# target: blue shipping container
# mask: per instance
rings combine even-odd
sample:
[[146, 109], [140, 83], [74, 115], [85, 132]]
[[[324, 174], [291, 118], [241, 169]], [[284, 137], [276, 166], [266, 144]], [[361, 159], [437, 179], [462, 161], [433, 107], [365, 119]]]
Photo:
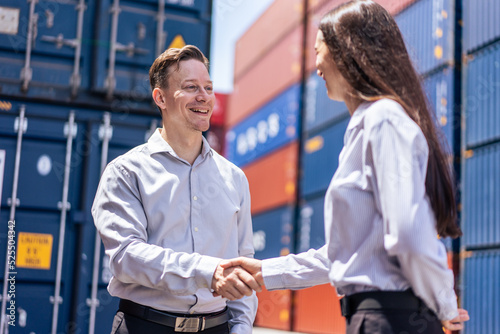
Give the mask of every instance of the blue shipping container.
[[[0, 235], [0, 266], [5, 268], [8, 220], [15, 222], [17, 257], [15, 264], [17, 313], [16, 326], [9, 329], [10, 333], [69, 331], [70, 327], [85, 332], [89, 330], [90, 317], [97, 319], [96, 333], [110, 333], [112, 318], [117, 309], [117, 299], [110, 296], [105, 289], [110, 277], [109, 266], [99, 242], [96, 266], [97, 280], [93, 281], [95, 246], [95, 230], [90, 210], [100, 176], [101, 165], [144, 141], [160, 121], [154, 116], [104, 113], [100, 111], [65, 107], [47, 104], [1, 100], [0, 104], [4, 110], [0, 114], [0, 151], [5, 152], [5, 156], [2, 160], [3, 174], [0, 205], [1, 209], [0, 217], [5, 229]], [[99, 301], [93, 308], [86, 302], [93, 298]], [[54, 306], [54, 296], [61, 298], [61, 303]], [[15, 210], [11, 214], [11, 202], [17, 203]], [[109, 126], [104, 126], [103, 119], [109, 119]]]
[[3, 95], [23, 97], [34, 97], [54, 101], [78, 102], [95, 105], [103, 104], [109, 108], [147, 110], [150, 106], [150, 90], [148, 80], [148, 71], [155, 58], [169, 46], [181, 46], [185, 43], [197, 45], [208, 56], [210, 39], [211, 1], [193, 0], [189, 1], [119, 0], [90, 1], [86, 0], [62, 1], [45, 0], [33, 1], [4, 0], [0, 6], [0, 87]]
[[339, 118], [343, 118], [348, 111], [344, 103], [332, 100], [328, 97], [325, 82], [322, 78], [318, 76], [315, 70], [309, 77], [307, 81], [306, 87], [305, 116], [304, 131], [310, 132], [322, 127], [327, 126]]
[[474, 54], [465, 67], [466, 86], [464, 95], [466, 131], [466, 144], [468, 147], [483, 144], [495, 140], [500, 139], [500, 116], [498, 110], [500, 103], [500, 42]]
[[301, 188], [301, 197], [309, 196], [313, 194], [324, 194], [338, 166], [339, 156], [344, 144], [344, 136], [350, 117], [347, 117], [342, 120], [317, 134], [313, 134], [306, 138], [303, 149]]
[[439, 127], [444, 135], [447, 142], [446, 144], [449, 151], [447, 152], [452, 153], [455, 127], [460, 127], [460, 123], [455, 121], [454, 114], [454, 78], [453, 67], [447, 67], [441, 71], [433, 74], [425, 79], [423, 84], [428, 98], [436, 117], [437, 123]]
[[463, 246], [468, 248], [473, 247], [480, 247], [496, 245], [500, 245], [500, 174], [498, 171], [500, 164], [500, 143], [486, 146], [465, 153], [470, 157], [465, 160], [464, 183], [463, 191], [462, 195], [463, 199], [463, 219], [462, 224], [464, 234], [462, 238]]
[[466, 53], [470, 53], [491, 42], [500, 39], [500, 2], [497, 0], [464, 0], [463, 10], [464, 22], [464, 48]]
[[451, 64], [454, 59], [454, 0], [419, 0], [408, 7], [395, 17], [398, 25], [404, 37], [407, 48], [418, 71], [423, 74], [428, 72], [444, 64]]
[[255, 258], [259, 259], [263, 259], [285, 255], [293, 252], [293, 246], [294, 242], [293, 237], [294, 211], [294, 206], [285, 206], [252, 216], [253, 232], [253, 240], [255, 251]]
[[298, 130], [300, 98], [300, 84], [295, 84], [282, 93], [273, 100], [227, 132], [226, 139], [226, 158], [241, 167], [277, 149], [294, 140], [298, 137], [297, 128]]
[[500, 286], [499, 282], [500, 274], [500, 250], [489, 250], [473, 252], [465, 252], [465, 256], [462, 280], [462, 307], [469, 311], [470, 320], [465, 322], [464, 333], [469, 334], [474, 334], [497, 333], [500, 326], [500, 302]]
[[325, 245], [324, 207], [324, 196], [320, 196], [309, 199], [302, 199], [300, 207], [299, 230], [299, 235], [298, 252], [304, 252], [312, 248], [318, 249]]

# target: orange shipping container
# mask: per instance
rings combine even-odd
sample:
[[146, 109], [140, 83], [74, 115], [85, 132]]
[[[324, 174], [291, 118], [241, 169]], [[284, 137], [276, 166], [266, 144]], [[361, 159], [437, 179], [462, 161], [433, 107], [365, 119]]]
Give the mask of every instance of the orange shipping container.
[[301, 69], [301, 60], [302, 54], [301, 50], [302, 36], [302, 24], [292, 31], [275, 45], [275, 47], [239, 78], [234, 84], [234, 89], [229, 99], [226, 118], [226, 125], [230, 128], [255, 111], [290, 86], [295, 83], [300, 81]]
[[296, 291], [294, 298], [295, 310], [293, 322], [293, 330], [298, 332], [311, 333], [325, 333], [341, 334], [345, 333], [345, 319], [341, 314], [339, 299], [335, 289], [329, 284], [322, 285]]
[[294, 203], [296, 194], [297, 161], [298, 157], [298, 142], [292, 142], [292, 143], [244, 167], [243, 170], [247, 177], [249, 182], [251, 198], [251, 208], [252, 214], [254, 214], [284, 205]]
[[303, 18], [303, 7], [304, 0], [275, 0], [270, 6], [242, 36], [237, 42], [235, 48], [235, 62], [234, 75], [235, 81], [239, 80], [240, 76], [244, 73], [257, 62], [285, 36], [299, 24]]
[[283, 290], [269, 291], [264, 288], [262, 292], [257, 293], [259, 304], [255, 321], [255, 326], [289, 331], [291, 326], [290, 318], [291, 300], [291, 290]]

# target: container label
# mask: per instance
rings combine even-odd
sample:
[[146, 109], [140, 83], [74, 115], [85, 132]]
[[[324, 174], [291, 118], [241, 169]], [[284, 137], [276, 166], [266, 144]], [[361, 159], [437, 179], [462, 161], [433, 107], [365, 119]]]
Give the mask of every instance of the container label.
[[18, 33], [19, 22], [20, 14], [20, 9], [16, 8], [0, 7], [0, 33], [4, 34], [15, 35]]
[[50, 269], [53, 238], [52, 234], [29, 233], [23, 232], [18, 233], [17, 250], [17, 256], [16, 263], [17, 267], [36, 269], [43, 269], [48, 270]]

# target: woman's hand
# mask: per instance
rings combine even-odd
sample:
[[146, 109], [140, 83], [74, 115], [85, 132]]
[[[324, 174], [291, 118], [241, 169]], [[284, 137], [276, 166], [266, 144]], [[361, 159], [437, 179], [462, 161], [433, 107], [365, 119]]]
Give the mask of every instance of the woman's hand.
[[453, 319], [444, 321], [442, 321], [442, 325], [447, 329], [453, 331], [462, 330], [463, 328], [463, 322], [467, 321], [470, 319], [468, 313], [465, 309], [458, 309], [459, 315]]

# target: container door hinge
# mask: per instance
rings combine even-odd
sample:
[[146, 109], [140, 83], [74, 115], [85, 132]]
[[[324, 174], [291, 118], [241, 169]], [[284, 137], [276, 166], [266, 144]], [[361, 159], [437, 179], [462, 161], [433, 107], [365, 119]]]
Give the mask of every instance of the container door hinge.
[[99, 299], [97, 299], [87, 298], [86, 301], [87, 306], [92, 307], [92, 306], [99, 307], [100, 305], [100, 303]]
[[109, 140], [112, 138], [113, 134], [113, 127], [111, 126], [101, 125], [99, 128], [99, 138], [102, 142], [105, 139]]
[[[11, 207], [13, 203], [12, 198], [8, 198], [7, 201], [8, 206]], [[19, 198], [16, 198], [15, 202], [15, 206], [18, 207], [20, 206], [20, 202]]]
[[[73, 124], [71, 131], [71, 134], [73, 138], [75, 138], [77, 134], [78, 130], [78, 126], [77, 124]], [[64, 131], [63, 129], [64, 135], [67, 139], [69, 132], [69, 124], [67, 121], [64, 126]]]
[[[19, 130], [19, 125], [20, 121], [19, 117], [16, 117], [15, 121], [14, 122], [14, 130], [17, 134]], [[24, 118], [23, 123], [23, 127], [22, 132], [23, 134], [26, 133], [28, 125], [28, 119], [26, 118]]]
[[71, 204], [68, 202], [67, 201], [65, 207], [63, 203], [64, 202], [59, 201], [58, 204], [58, 209], [62, 211], [63, 210], [65, 210], [70, 211], [71, 209]]
[[[50, 296], [49, 299], [49, 300], [51, 304], [55, 304], [55, 300], [56, 300], [54, 296]], [[60, 296], [57, 297], [57, 302], [58, 304], [62, 304], [63, 302], [63, 298]]]

